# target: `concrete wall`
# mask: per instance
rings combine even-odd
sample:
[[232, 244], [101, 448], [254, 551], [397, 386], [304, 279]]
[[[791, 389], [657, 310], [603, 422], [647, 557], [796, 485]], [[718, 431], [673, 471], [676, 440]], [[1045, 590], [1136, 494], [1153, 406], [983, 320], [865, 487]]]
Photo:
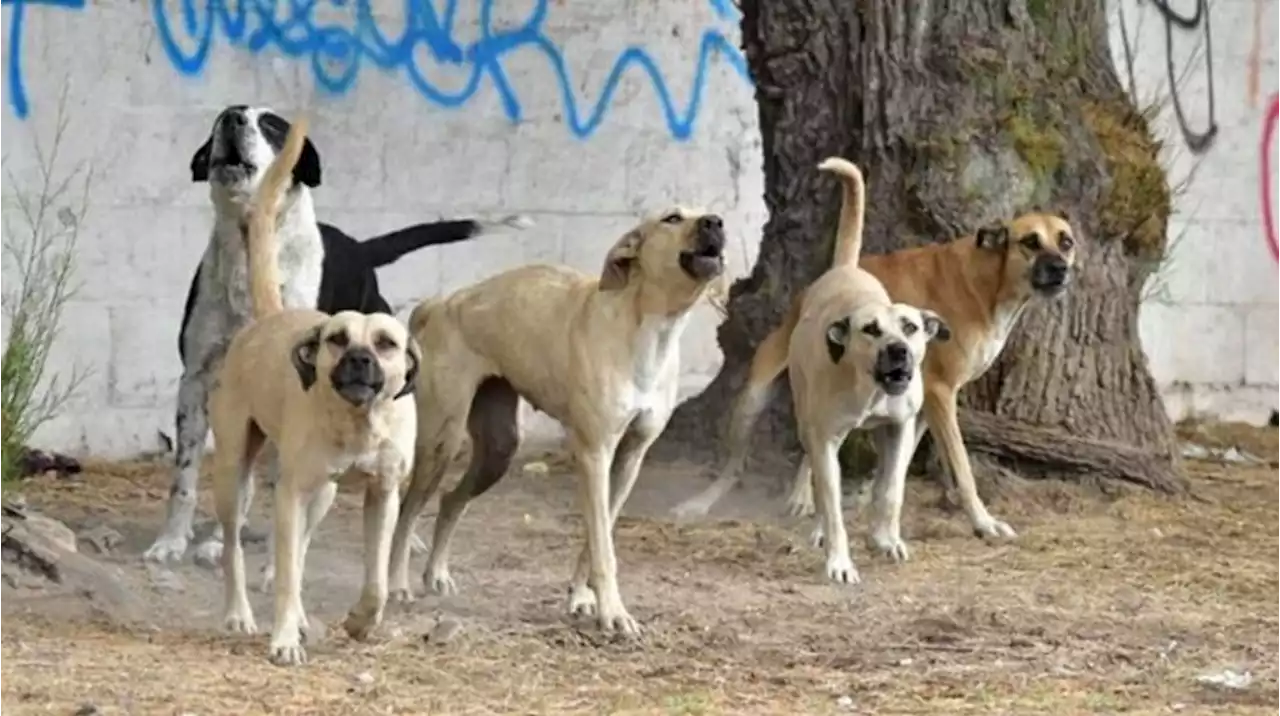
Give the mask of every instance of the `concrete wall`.
[[[1140, 104], [1161, 107], [1155, 126], [1164, 143], [1170, 183], [1181, 191], [1170, 226], [1171, 255], [1154, 280], [1141, 314], [1140, 329], [1154, 375], [1164, 389], [1168, 409], [1176, 416], [1199, 413], [1256, 421], [1276, 407], [1278, 374], [1277, 268], [1263, 217], [1262, 156], [1269, 153], [1272, 177], [1270, 203], [1275, 210], [1276, 141], [1263, 136], [1266, 113], [1277, 111], [1277, 0], [1209, 0], [1209, 45], [1202, 27], [1191, 31], [1174, 25], [1169, 44], [1165, 21], [1153, 2], [1110, 0], [1112, 49], [1123, 80], [1130, 81]], [[1211, 48], [1214, 113], [1219, 133], [1204, 152], [1189, 150], [1171, 102], [1167, 52], [1172, 51], [1175, 79], [1188, 127], [1194, 132], [1204, 132], [1211, 122], [1206, 47]], [[1175, 0], [1167, 4], [1186, 18], [1194, 15], [1196, 0]], [[1123, 35], [1128, 35], [1132, 61], [1126, 61]]]
[[[3, 138], [6, 199], [34, 186], [37, 138], [49, 146], [65, 89], [68, 126], [55, 174], [63, 175], [79, 161], [91, 162], [98, 171], [79, 244], [81, 290], [67, 311], [52, 368], [92, 370], [70, 410], [40, 432], [41, 444], [116, 456], [159, 447], [158, 431], [172, 434], [172, 407], [179, 370], [175, 338], [187, 283], [207, 239], [210, 216], [205, 187], [189, 183], [188, 162], [220, 108], [229, 103], [268, 104], [286, 113], [309, 107], [325, 167], [325, 184], [314, 194], [321, 217], [361, 237], [434, 217], [529, 212], [539, 224], [527, 233], [420, 252], [381, 273], [384, 289], [396, 305], [451, 290], [499, 270], [531, 261], [557, 261], [595, 271], [607, 247], [644, 212], [677, 200], [700, 203], [725, 213], [732, 234], [731, 271], [741, 275], [753, 261], [764, 214], [757, 114], [738, 43], [737, 16], [727, 0], [525, 0], [518, 2], [471, 0], [336, 3], [289, 27], [283, 53], [256, 16], [243, 28], [233, 13], [207, 12], [203, 0], [98, 0], [78, 10], [16, 1], [4, 7], [5, 63]], [[1276, 0], [1263, 1], [1262, 90], [1250, 101], [1241, 78], [1252, 39], [1252, 2], [1219, 0], [1213, 8], [1219, 135], [1182, 207], [1174, 231], [1187, 230], [1167, 271], [1166, 288], [1143, 312], [1143, 329], [1159, 379], [1179, 398], [1170, 407], [1271, 408], [1276, 396], [1276, 269], [1265, 247], [1257, 197], [1258, 147], [1265, 99], [1276, 89]], [[1138, 93], [1159, 91], [1164, 35], [1148, 4], [1125, 4], [1131, 32], [1139, 35]], [[718, 367], [714, 314], [706, 308], [685, 335], [685, 390], [696, 391]], [[1203, 115], [1204, 73], [1192, 68], [1185, 96], [1195, 122]], [[377, 47], [369, 31], [397, 39], [411, 26], [414, 46]], [[1191, 44], [1179, 30], [1175, 51], [1184, 64]], [[554, 429], [536, 420], [525, 425], [545, 435]], [[372, 5], [381, 11], [364, 17], [356, 10]], [[286, 20], [283, 2], [273, 27]], [[1189, 162], [1172, 157], [1180, 172]]]
[[[191, 184], [187, 165], [221, 108], [229, 103], [268, 104], [285, 113], [311, 107], [313, 136], [324, 160], [325, 184], [314, 193], [319, 215], [357, 236], [368, 236], [426, 219], [528, 212], [538, 224], [529, 232], [418, 252], [381, 273], [384, 290], [395, 306], [458, 288], [503, 269], [535, 261], [561, 262], [597, 272], [607, 249], [646, 212], [679, 200], [723, 211], [733, 233], [732, 270], [744, 272], [763, 218], [759, 146], [752, 92], [736, 42], [737, 18], [710, 2], [489, 2], [359, 2], [312, 17], [308, 27], [353, 32], [375, 26], [389, 37], [403, 36], [409, 6], [416, 45], [412, 52], [353, 45], [346, 61], [311, 62], [311, 49], [250, 51], [253, 20], [247, 33], [200, 13], [195, 32], [188, 32], [181, 11], [206, 5], [201, 0], [142, 3], [106, 0], [79, 11], [33, 6], [24, 7], [20, 74], [27, 97], [25, 121], [18, 118], [19, 94], [5, 82], [5, 168], [29, 174], [34, 160], [30, 136], [51, 137], [61, 88], [70, 87], [70, 139], [63, 155], [95, 162], [102, 171], [79, 247], [83, 288], [68, 311], [56, 361], [60, 368], [81, 361], [94, 369], [73, 410], [42, 433], [51, 444], [115, 454], [156, 447], [158, 429], [172, 434], [172, 408], [180, 369], [175, 340], [189, 278], [207, 241], [211, 217], [206, 186]], [[685, 338], [690, 381], [715, 371], [714, 320], [709, 309]], [[482, 36], [481, 12], [491, 12], [487, 27], [517, 35], [514, 49]], [[494, 54], [501, 72], [463, 55], [467, 50]], [[389, 11], [361, 21], [353, 8], [371, 6]], [[5, 6], [5, 33], [15, 21], [14, 7]], [[17, 61], [9, 46], [6, 71]]]

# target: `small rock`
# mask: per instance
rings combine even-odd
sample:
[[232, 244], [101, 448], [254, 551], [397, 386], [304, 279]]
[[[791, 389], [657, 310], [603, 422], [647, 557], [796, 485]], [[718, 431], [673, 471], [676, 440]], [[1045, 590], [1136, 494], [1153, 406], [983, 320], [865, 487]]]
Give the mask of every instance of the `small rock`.
[[1237, 464], [1262, 465], [1264, 461], [1256, 456], [1241, 450], [1234, 446], [1221, 453], [1221, 459], [1226, 462]]
[[80, 533], [79, 539], [83, 541], [97, 553], [105, 555], [109, 554], [122, 543], [123, 537], [119, 532], [106, 525], [100, 525]]
[[449, 643], [454, 640], [461, 631], [462, 627], [461, 623], [455, 619], [445, 617], [438, 620], [433, 627], [424, 638], [424, 641], [433, 645], [444, 645]]
[[531, 461], [523, 466], [523, 472], [530, 475], [543, 476], [548, 475], [550, 471], [549, 466], [546, 462], [540, 461]]
[[909, 657], [905, 657], [898, 660], [897, 665], [905, 667], [910, 666], [914, 663], [913, 659]]
[[1181, 449], [1181, 456], [1188, 459], [1199, 460], [1208, 459], [1211, 455], [1211, 451], [1200, 445], [1193, 443], [1185, 443]]
[[854, 705], [854, 701], [853, 698], [847, 695], [841, 695], [836, 701], [837, 707], [841, 709], [852, 709]]
[[197, 545], [193, 552], [193, 560], [196, 565], [208, 569], [218, 569], [223, 551], [223, 545], [221, 541], [210, 539], [209, 538]]
[[361, 672], [353, 676], [353, 680], [356, 684], [365, 686], [373, 684], [375, 680], [374, 676], [368, 672]]
[[244, 525], [241, 530], [241, 542], [246, 545], [266, 543], [267, 539], [267, 530], [261, 530], [253, 529], [248, 525]]
[[1195, 679], [1202, 684], [1230, 690], [1241, 690], [1247, 688], [1252, 681], [1252, 674], [1247, 671], [1240, 673], [1228, 668], [1218, 672], [1200, 675]]
[[55, 519], [36, 513], [28, 511], [23, 520], [27, 529], [31, 532], [37, 534], [65, 551], [74, 553], [78, 551], [75, 532], [63, 523]]
[[1152, 537], [1156, 539], [1160, 539], [1164, 536], [1162, 531], [1157, 527], [1153, 527], [1150, 531]]
[[75, 716], [98, 716], [103, 713], [97, 706], [91, 703], [86, 703], [74, 712]]

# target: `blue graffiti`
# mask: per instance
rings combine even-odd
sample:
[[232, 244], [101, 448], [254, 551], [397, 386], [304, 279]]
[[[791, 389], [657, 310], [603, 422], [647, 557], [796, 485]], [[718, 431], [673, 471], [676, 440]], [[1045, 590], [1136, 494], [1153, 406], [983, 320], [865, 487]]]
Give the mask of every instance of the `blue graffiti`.
[[[458, 0], [446, 0], [439, 12], [430, 0], [404, 0], [405, 28], [397, 38], [383, 33], [372, 13], [373, 0], [185, 0], [176, 3], [152, 0], [153, 16], [162, 48], [174, 67], [187, 76], [202, 74], [218, 36], [228, 44], [256, 55], [272, 47], [287, 57], [307, 62], [318, 88], [339, 96], [353, 87], [366, 63], [386, 73], [399, 74], [423, 97], [439, 107], [458, 108], [475, 96], [486, 80], [493, 85], [510, 122], [522, 120], [522, 103], [503, 66], [507, 55], [523, 48], [534, 48], [544, 56], [555, 73], [564, 118], [572, 134], [587, 139], [602, 125], [624, 73], [634, 66], [646, 75], [660, 103], [669, 134], [680, 141], [690, 137], [700, 111], [711, 61], [718, 55], [744, 79], [750, 81], [744, 56], [722, 32], [708, 27], [701, 33], [691, 95], [682, 108], [672, 96], [666, 80], [652, 56], [639, 46], [627, 46], [617, 57], [595, 103], [576, 96], [563, 53], [546, 32], [548, 0], [538, 0], [524, 23], [511, 29], [494, 29], [492, 21], [494, 0], [480, 0], [479, 39], [465, 45], [454, 39]], [[458, 89], [443, 88], [426, 77], [420, 56], [441, 64], [470, 70]], [[14, 112], [25, 118], [27, 109], [21, 74], [14, 55], [16, 44], [11, 36], [9, 81]], [[316, 22], [314, 14], [321, 3], [354, 10], [354, 28]], [[36, 2], [82, 8], [85, 0], [0, 0], [14, 7], [10, 33], [19, 34], [22, 5]], [[708, 0], [718, 20], [734, 22], [738, 13], [728, 0]], [[282, 1], [287, 10], [281, 20], [276, 8]], [[187, 42], [188, 50], [178, 41], [179, 32]]]
[[85, 0], [0, 0], [0, 5], [12, 5], [9, 36], [7, 40], [9, 101], [18, 119], [25, 119], [30, 111], [21, 69], [22, 43], [26, 5], [44, 5], [69, 9], [82, 10], [85, 6]]

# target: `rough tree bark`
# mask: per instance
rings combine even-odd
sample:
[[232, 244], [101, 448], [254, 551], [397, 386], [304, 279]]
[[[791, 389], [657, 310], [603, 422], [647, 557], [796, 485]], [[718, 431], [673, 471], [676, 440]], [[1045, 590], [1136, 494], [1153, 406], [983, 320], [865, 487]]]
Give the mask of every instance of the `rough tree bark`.
[[[729, 316], [718, 331], [725, 365], [707, 389], [678, 409], [656, 450], [659, 456], [705, 458], [716, 445], [754, 347], [780, 319], [793, 295], [828, 268], [838, 200], [836, 184], [814, 168], [827, 155], [845, 156], [862, 166], [869, 184], [865, 250], [879, 252], [961, 236], [986, 223], [1037, 207], [1064, 209], [1084, 239], [1076, 283], [1065, 298], [1028, 310], [996, 366], [965, 391], [962, 426], [973, 457], [985, 454], [1023, 474], [1074, 473], [1133, 480], [1163, 490], [1181, 490], [1171, 428], [1139, 343], [1136, 317], [1143, 284], [1163, 254], [1170, 197], [1146, 119], [1122, 91], [1109, 50], [1104, 0], [743, 0], [743, 43], [756, 85], [764, 153], [765, 201], [770, 213], [756, 267], [730, 291]], [[798, 451], [786, 389], [757, 426], [754, 464]]]

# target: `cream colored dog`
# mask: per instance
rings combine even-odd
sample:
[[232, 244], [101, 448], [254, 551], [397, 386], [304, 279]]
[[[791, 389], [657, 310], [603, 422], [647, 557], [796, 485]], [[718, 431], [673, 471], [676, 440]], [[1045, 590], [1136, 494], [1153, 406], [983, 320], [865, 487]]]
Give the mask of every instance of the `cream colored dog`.
[[413, 310], [409, 326], [421, 345], [430, 346], [419, 376], [417, 397], [421, 410], [414, 477], [402, 507], [392, 547], [392, 596], [411, 600], [406, 543], [422, 507], [438, 487], [448, 462], [468, 432], [472, 441], [472, 460], [458, 485], [442, 499], [424, 582], [436, 593], [456, 591], [446, 563], [450, 538], [470, 499], [483, 494], [506, 473], [518, 444], [517, 406], [519, 396], [565, 425], [580, 478], [580, 500], [586, 523], [586, 548], [580, 555], [570, 593], [570, 613], [596, 615], [603, 629], [634, 633], [639, 628], [621, 602], [611, 529], [633, 486], [647, 450], [666, 425], [677, 399], [680, 335], [695, 304], [724, 269], [724, 230], [720, 216], [676, 207], [639, 225], [611, 247], [599, 279], [565, 267], [529, 266], [502, 273], [441, 300], [426, 301]]
[[916, 420], [924, 400], [920, 367], [930, 340], [948, 340], [949, 328], [936, 314], [905, 304], [892, 302], [879, 280], [859, 267], [866, 191], [860, 170], [841, 158], [828, 158], [818, 168], [840, 175], [845, 187], [832, 268], [808, 288], [789, 345], [789, 373], [798, 430], [806, 455], [796, 481], [810, 482], [810, 466], [821, 525], [814, 538], [826, 535], [826, 575], [835, 582], [854, 583], [860, 579], [851, 559], [842, 513], [838, 449], [852, 429], [871, 429], [877, 446], [879, 463], [873, 489], [873, 516], [869, 544], [898, 561], [908, 558], [900, 533], [900, 517], [907, 468], [915, 443]]
[[290, 128], [285, 146], [263, 178], [247, 230], [249, 277], [254, 321], [233, 337], [209, 399], [210, 422], [217, 446], [213, 473], [217, 513], [223, 528], [227, 629], [251, 634], [257, 630], [246, 592], [241, 530], [253, 491], [252, 465], [267, 439], [277, 445], [281, 471], [274, 498], [275, 615], [269, 655], [279, 665], [305, 662], [302, 633], [309, 625], [301, 600], [301, 582], [309, 540], [334, 499], [337, 479], [350, 478], [364, 483], [365, 578], [362, 595], [349, 614], [344, 627], [353, 638], [364, 639], [381, 620], [387, 596], [388, 557], [401, 484], [410, 471], [416, 424], [414, 402], [397, 399], [411, 392], [420, 353], [404, 327], [389, 315], [342, 312], [332, 317], [314, 310], [283, 310], [277, 274], [275, 215], [291, 171], [302, 149], [306, 123], [301, 119]]

